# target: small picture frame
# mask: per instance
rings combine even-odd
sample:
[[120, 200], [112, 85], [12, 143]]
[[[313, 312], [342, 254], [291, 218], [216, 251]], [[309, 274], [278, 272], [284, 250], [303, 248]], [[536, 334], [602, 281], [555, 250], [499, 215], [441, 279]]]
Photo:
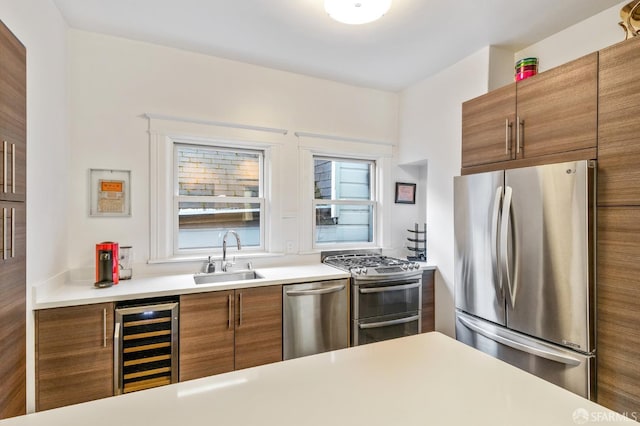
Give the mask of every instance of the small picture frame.
[[125, 170], [90, 169], [90, 216], [95, 217], [131, 217], [131, 171]]
[[395, 203], [402, 204], [415, 204], [416, 183], [410, 183], [396, 182], [395, 197]]

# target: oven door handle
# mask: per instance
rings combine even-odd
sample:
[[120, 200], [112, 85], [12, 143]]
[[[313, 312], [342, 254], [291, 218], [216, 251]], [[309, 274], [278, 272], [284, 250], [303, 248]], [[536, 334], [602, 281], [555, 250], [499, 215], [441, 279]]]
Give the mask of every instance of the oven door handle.
[[414, 315], [414, 316], [402, 318], [386, 321], [371, 323], [360, 324], [357, 326], [361, 329], [366, 329], [379, 328], [394, 325], [407, 323], [419, 320], [421, 315]]
[[402, 285], [396, 285], [380, 287], [364, 288], [360, 288], [359, 291], [362, 294], [379, 293], [383, 292], [396, 291], [405, 290], [420, 287], [422, 282], [416, 281], [415, 283], [411, 283]]

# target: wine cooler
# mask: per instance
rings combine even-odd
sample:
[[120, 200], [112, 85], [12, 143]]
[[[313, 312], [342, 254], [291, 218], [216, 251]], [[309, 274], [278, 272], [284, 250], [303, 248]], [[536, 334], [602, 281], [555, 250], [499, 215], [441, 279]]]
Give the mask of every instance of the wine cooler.
[[177, 300], [165, 300], [130, 302], [115, 309], [114, 356], [114, 390], [116, 395], [127, 393], [173, 383], [178, 381], [178, 325], [179, 305]]

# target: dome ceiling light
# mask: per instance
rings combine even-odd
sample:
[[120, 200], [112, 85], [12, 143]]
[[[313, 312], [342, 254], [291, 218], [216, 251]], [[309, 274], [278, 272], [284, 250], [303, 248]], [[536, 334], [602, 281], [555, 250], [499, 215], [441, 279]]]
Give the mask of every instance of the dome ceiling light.
[[331, 18], [342, 23], [356, 25], [368, 23], [376, 20], [382, 17], [390, 8], [392, 0], [325, 0], [325, 10]]

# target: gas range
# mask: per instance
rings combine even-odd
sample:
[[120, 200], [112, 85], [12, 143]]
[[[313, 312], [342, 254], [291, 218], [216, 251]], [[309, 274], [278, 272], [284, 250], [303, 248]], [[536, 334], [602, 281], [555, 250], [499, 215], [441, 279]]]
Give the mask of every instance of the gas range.
[[354, 278], [363, 279], [374, 279], [400, 277], [404, 277], [410, 275], [416, 275], [419, 271], [420, 265], [415, 262], [386, 256], [373, 252], [337, 252], [337, 254], [330, 254], [330, 252], [325, 255], [323, 252], [323, 263], [351, 273]]
[[323, 263], [351, 273], [350, 297], [351, 311], [351, 342], [353, 346], [416, 334], [421, 332], [422, 292], [422, 272], [418, 263], [382, 255], [380, 251], [361, 251], [322, 252], [321, 257]]

